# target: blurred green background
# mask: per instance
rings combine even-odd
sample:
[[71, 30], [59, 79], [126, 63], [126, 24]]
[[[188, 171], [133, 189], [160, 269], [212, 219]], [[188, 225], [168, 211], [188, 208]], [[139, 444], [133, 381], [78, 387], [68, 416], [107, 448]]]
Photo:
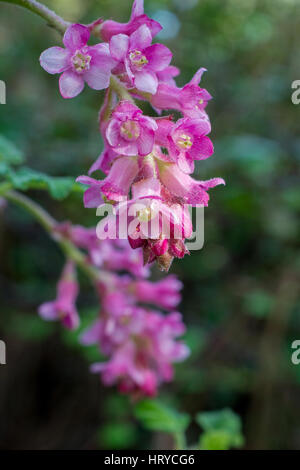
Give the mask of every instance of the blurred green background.
[[[161, 388], [161, 399], [194, 416], [198, 412], [230, 407], [242, 417], [246, 449], [300, 449], [300, 367], [291, 363], [291, 342], [300, 338], [300, 310], [297, 296], [299, 284], [299, 215], [300, 202], [298, 165], [300, 154], [299, 120], [300, 107], [291, 103], [291, 83], [300, 77], [299, 61], [300, 2], [295, 0], [145, 0], [146, 12], [164, 25], [165, 29], [158, 39], [174, 51], [174, 62], [182, 71], [176, 82], [182, 86], [201, 65], [207, 68], [202, 84], [214, 97], [207, 108], [212, 122], [212, 136], [216, 150], [213, 157], [197, 164], [197, 178], [223, 177], [228, 185], [211, 191], [211, 202], [205, 213], [205, 247], [171, 266], [184, 283], [183, 301], [180, 307], [188, 328], [186, 339], [192, 350], [191, 357], [176, 369], [176, 378], [173, 384]], [[89, 374], [88, 362], [97, 359], [97, 351], [78, 347], [75, 336], [64, 332], [60, 326], [45, 324], [38, 317], [36, 311], [39, 304], [53, 297], [63, 258], [57, 247], [31, 218], [15, 207], [0, 210], [0, 338], [7, 342], [7, 366], [0, 366], [0, 447], [4, 449], [125, 448], [168, 448], [171, 444], [164, 434], [146, 432], [133, 417], [129, 400], [102, 386], [97, 377]], [[87, 88], [75, 100], [65, 101], [59, 96], [57, 78], [46, 74], [39, 66], [38, 57], [43, 50], [60, 42], [59, 35], [46, 26], [44, 21], [25, 10], [0, 3], [0, 79], [7, 83], [7, 104], [0, 106], [0, 131], [23, 149], [32, 168], [55, 175], [75, 177], [85, 173], [100, 152], [102, 145], [97, 126], [97, 114], [104, 95]], [[68, 20], [88, 23], [100, 16], [127, 22], [132, 0], [48, 0], [47, 4]], [[76, 223], [95, 225], [97, 221], [94, 210], [83, 210], [81, 195], [71, 196], [61, 203], [51, 200], [44, 192], [31, 191], [31, 196], [37, 199], [59, 220], [69, 219]], [[83, 319], [89, 318], [96, 313], [96, 300], [89, 284], [82, 278], [83, 283], [78, 305]], [[198, 431], [191, 424], [187, 437], [193, 442]]]

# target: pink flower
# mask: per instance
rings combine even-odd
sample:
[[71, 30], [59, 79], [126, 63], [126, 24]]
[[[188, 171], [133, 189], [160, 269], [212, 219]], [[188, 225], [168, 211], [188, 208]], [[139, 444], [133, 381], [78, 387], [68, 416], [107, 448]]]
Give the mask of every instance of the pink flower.
[[88, 172], [89, 175], [98, 170], [101, 170], [103, 173], [108, 174], [112, 164], [113, 160], [114, 160], [119, 156], [112, 149], [111, 147], [106, 147], [106, 145], [103, 151], [99, 156], [98, 158], [93, 164], [90, 168]]
[[53, 74], [62, 73], [59, 82], [60, 94], [65, 98], [72, 98], [76, 96], [83, 90], [85, 81], [92, 88], [96, 90], [108, 88], [112, 69], [117, 63], [111, 58], [107, 44], [102, 43], [92, 46], [86, 46], [90, 36], [90, 32], [88, 28], [79, 24], [72, 24], [66, 31], [63, 38], [65, 48], [57, 47], [52, 47], [44, 51], [40, 57], [40, 64], [48, 73]]
[[106, 138], [108, 143], [112, 148], [114, 152], [120, 155], [125, 155], [132, 156], [137, 155], [144, 156], [148, 154], [152, 151], [154, 143], [154, 136], [157, 125], [154, 119], [143, 115], [140, 109], [129, 101], [121, 101], [113, 112], [110, 120], [106, 129]]
[[208, 117], [204, 110], [208, 102], [212, 97], [206, 90], [198, 86], [200, 82], [203, 73], [207, 69], [200, 68], [189, 83], [182, 88], [180, 88], [168, 83], [160, 83], [157, 90], [156, 94], [151, 97], [150, 101], [153, 106], [158, 109], [173, 109], [181, 111], [186, 116], [195, 119], [208, 119]]
[[169, 310], [173, 309], [177, 306], [181, 299], [180, 292], [182, 288], [182, 283], [178, 280], [176, 276], [172, 275], [157, 282], [152, 282], [145, 280], [139, 280], [134, 283], [134, 289], [136, 298], [141, 302], [146, 303], [150, 303], [159, 307]]
[[154, 372], [142, 364], [144, 360], [142, 356], [139, 359], [136, 344], [129, 342], [118, 349], [107, 363], [99, 363], [91, 365], [91, 371], [95, 373], [100, 373], [104, 384], [110, 386], [117, 383], [120, 392], [132, 394], [136, 396], [155, 396], [157, 389], [157, 379]]
[[180, 72], [180, 71], [177, 67], [173, 66], [169, 66], [164, 69], [164, 70], [157, 72], [157, 75], [159, 82], [163, 82], [168, 84], [171, 85], [176, 86], [176, 81], [175, 83], [174, 77], [178, 76]]
[[144, 14], [144, 0], [135, 0], [133, 4], [131, 16], [129, 23], [119, 23], [115, 21], [109, 20], [105, 21], [101, 26], [101, 35], [104, 41], [109, 41], [112, 36], [122, 33], [127, 35], [131, 35], [135, 31], [142, 25], [146, 25], [150, 30], [153, 37], [160, 32], [162, 28], [160, 24], [154, 20], [149, 18], [148, 16]]
[[44, 319], [48, 321], [61, 320], [64, 326], [69, 329], [76, 329], [79, 325], [79, 317], [76, 308], [75, 303], [78, 293], [78, 284], [76, 278], [76, 273], [74, 264], [70, 261], [68, 261], [65, 266], [57, 286], [57, 297], [55, 301], [43, 303], [38, 310], [40, 316]]
[[201, 205], [208, 206], [209, 195], [206, 191], [220, 184], [226, 184], [222, 178], [215, 178], [205, 181], [198, 181], [182, 171], [180, 169], [176, 164], [161, 162], [159, 165], [159, 173], [160, 179], [170, 193], [182, 199], [182, 202], [193, 205]]
[[[188, 348], [181, 342], [175, 339], [184, 333], [185, 329], [179, 313], [175, 312], [165, 316], [155, 312], [139, 309], [138, 328], [135, 324], [135, 330], [132, 335], [125, 337], [123, 342], [114, 346], [111, 352], [111, 356], [108, 362], [104, 363], [93, 364], [91, 370], [95, 373], [100, 373], [105, 385], [118, 384], [120, 391], [132, 394], [137, 397], [145, 395], [152, 396], [156, 395], [158, 385], [163, 381], [171, 381], [173, 374], [172, 363], [184, 360], [189, 354]], [[102, 328], [99, 323], [94, 325], [94, 329], [85, 334], [84, 341], [88, 344], [95, 341], [101, 334]], [[111, 330], [111, 338], [114, 339], [115, 330]], [[132, 323], [136, 321], [133, 316]]]
[[173, 126], [168, 137], [170, 154], [175, 156], [180, 169], [186, 173], [190, 173], [194, 171], [194, 160], [202, 160], [208, 158], [213, 154], [214, 150], [213, 144], [206, 134], [208, 134], [211, 130], [210, 123], [205, 120], [184, 118], [178, 120], [175, 126]]
[[115, 60], [124, 64], [126, 72], [132, 85], [140, 91], [155, 94], [157, 90], [158, 83], [157, 72], [160, 72], [168, 66], [172, 57], [171, 51], [165, 46], [161, 44], [157, 44], [151, 45], [152, 39], [152, 35], [150, 30], [145, 24], [141, 26], [129, 36], [122, 34], [118, 34], [112, 37], [109, 44], [111, 55]]
[[106, 269], [113, 271], [126, 271], [138, 278], [145, 278], [149, 276], [149, 267], [143, 265], [143, 256], [141, 250], [132, 250], [127, 239], [121, 239], [111, 240], [107, 239], [100, 242], [101, 247], [103, 266]]
[[105, 196], [110, 201], [121, 201], [126, 199], [130, 188], [138, 172], [138, 164], [136, 159], [132, 157], [119, 157], [113, 164], [107, 177], [101, 181], [96, 180], [87, 176], [80, 176], [75, 180], [90, 187], [84, 192], [84, 205], [88, 208], [97, 207], [104, 202], [101, 194]]

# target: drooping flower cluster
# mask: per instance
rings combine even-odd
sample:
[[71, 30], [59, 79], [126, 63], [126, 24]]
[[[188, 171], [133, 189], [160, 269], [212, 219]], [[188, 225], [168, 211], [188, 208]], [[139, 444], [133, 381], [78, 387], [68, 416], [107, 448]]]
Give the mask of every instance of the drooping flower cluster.
[[[73, 24], [66, 30], [63, 40], [65, 48], [52, 47], [41, 54], [40, 61], [42, 67], [51, 74], [60, 74], [59, 89], [64, 98], [76, 97], [83, 89], [85, 84], [96, 90], [105, 90], [104, 102], [99, 115], [104, 148], [89, 170], [89, 176], [80, 176], [76, 180], [88, 187], [84, 194], [84, 207], [100, 209], [100, 215], [109, 214], [98, 223], [97, 230], [63, 224], [56, 227], [57, 236], [64, 237], [86, 253], [86, 262], [93, 270], [93, 278], [101, 304], [99, 318], [81, 337], [83, 344], [97, 344], [102, 354], [108, 356], [108, 361], [91, 366], [93, 371], [100, 374], [106, 385], [118, 384], [120, 390], [138, 396], [155, 394], [159, 384], [172, 378], [172, 364], [185, 358], [188, 353], [187, 347], [176, 339], [185, 331], [180, 315], [175, 309], [180, 299], [180, 283], [173, 275], [155, 283], [148, 281], [149, 266], [155, 259], [162, 270], [168, 271], [174, 257], [182, 259], [188, 252], [185, 241], [191, 237], [193, 230], [190, 207], [207, 206], [209, 198], [208, 190], [225, 182], [221, 177], [199, 182], [193, 178], [194, 162], [208, 158], [215, 152], [209, 136], [212, 127], [205, 108], [212, 95], [199, 86], [205, 68], [200, 68], [188, 84], [182, 87], [176, 86], [175, 77], [180, 73], [177, 67], [171, 65], [172, 53], [166, 46], [151, 42], [161, 29], [161, 25], [144, 14], [143, 0], [134, 0], [130, 22], [122, 24], [112, 20], [97, 20], [89, 25]], [[39, 310], [41, 316], [47, 320], [60, 319], [67, 328], [77, 328], [80, 319], [75, 306], [78, 289], [74, 264], [68, 260], [57, 287], [57, 300], [42, 305]], [[134, 100], [148, 101], [157, 115], [146, 116]], [[103, 180], [94, 179], [90, 175], [100, 169], [106, 176]], [[91, 33], [103, 40], [98, 44], [88, 45]], [[170, 109], [182, 114], [178, 120], [168, 113]], [[168, 312], [164, 316], [157, 308]]]
[[[86, 176], [79, 176], [78, 181], [89, 186], [84, 195], [85, 207], [96, 207], [108, 202], [113, 205], [115, 229], [112, 236], [120, 236], [120, 223], [126, 219], [127, 236], [132, 248], [143, 247], [144, 263], [151, 263], [156, 259], [161, 269], [168, 270], [174, 257], [181, 258], [188, 252], [184, 241], [192, 235], [192, 224], [189, 207], [208, 204], [208, 190], [225, 182], [220, 178], [214, 178], [207, 181], [197, 181], [190, 176], [194, 169], [194, 162], [208, 158], [214, 153], [213, 144], [208, 136], [211, 131], [210, 121], [205, 109], [211, 95], [198, 85], [205, 69], [199, 69], [189, 83], [180, 89], [173, 78], [179, 74], [179, 70], [171, 64], [172, 52], [162, 44], [152, 44], [153, 39], [161, 29], [160, 24], [144, 15], [143, 0], [134, 0], [130, 22], [123, 24], [110, 20], [102, 22], [98, 21], [89, 26], [74, 24], [67, 29], [63, 41], [66, 48], [53, 47], [42, 53], [40, 63], [50, 73], [62, 73], [60, 80], [60, 90], [63, 97], [70, 98], [81, 92], [85, 82], [95, 90], [106, 89], [106, 95], [100, 114], [100, 130], [104, 143], [104, 150], [90, 169], [90, 173], [101, 169], [107, 176], [102, 181]], [[158, 117], [145, 116], [140, 108], [134, 103], [134, 99], [147, 100], [158, 113]], [[86, 45], [92, 30], [99, 31], [104, 42], [91, 46]], [[172, 115], [161, 115], [165, 110], [177, 110], [183, 116], [175, 122]], [[112, 217], [108, 217], [103, 224], [112, 223]]]
[[[184, 360], [190, 352], [183, 342], [177, 340], [185, 331], [180, 314], [175, 310], [180, 300], [181, 283], [175, 276], [171, 275], [157, 282], [148, 281], [149, 268], [142, 265], [142, 250], [132, 250], [127, 240], [111, 240], [99, 241], [94, 230], [68, 224], [60, 224], [55, 231], [88, 253], [86, 262], [95, 268], [99, 268], [99, 280], [95, 283], [101, 305], [98, 319], [82, 334], [81, 342], [86, 345], [97, 344], [102, 354], [108, 356], [108, 361], [92, 365], [92, 371], [101, 375], [103, 383], [107, 385], [117, 384], [121, 392], [129, 393], [135, 397], [155, 395], [160, 382], [171, 381], [173, 374], [172, 363]], [[79, 289], [74, 265], [71, 261], [67, 261], [58, 284], [56, 301], [43, 303], [38, 310], [44, 320], [60, 320], [65, 327], [75, 330], [79, 325], [79, 318], [75, 304]], [[169, 312], [166, 316], [156, 309], [162, 309]]]

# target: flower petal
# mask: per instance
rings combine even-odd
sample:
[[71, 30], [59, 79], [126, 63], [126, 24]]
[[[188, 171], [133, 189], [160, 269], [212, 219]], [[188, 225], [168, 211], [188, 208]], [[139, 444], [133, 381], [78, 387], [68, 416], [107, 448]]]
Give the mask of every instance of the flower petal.
[[135, 18], [144, 14], [144, 0], [134, 0], [133, 7], [132, 5], [132, 10], [130, 19], [132, 20]]
[[143, 156], [147, 155], [152, 152], [154, 144], [154, 131], [146, 128], [144, 128], [143, 131], [142, 138], [138, 139], [138, 155]]
[[99, 185], [96, 185], [92, 186], [86, 190], [83, 197], [84, 205], [85, 208], [93, 208], [97, 207], [103, 203], [103, 200], [101, 194]]
[[80, 24], [72, 24], [66, 31], [63, 38], [63, 42], [66, 47], [72, 51], [74, 51], [81, 48], [86, 45], [88, 41], [90, 36], [90, 32], [88, 28], [87, 27]]
[[155, 73], [148, 71], [149, 72], [143, 71], [139, 72], [136, 72], [134, 78], [134, 83], [137, 89], [141, 91], [153, 94], [155, 94], [157, 90], [158, 80], [155, 74]]
[[127, 195], [129, 191], [130, 187], [136, 176], [138, 172], [138, 164], [136, 158], [128, 157], [121, 157], [114, 162], [110, 171], [108, 175], [101, 183], [101, 190], [106, 197], [111, 200], [120, 201], [124, 199]]
[[199, 184], [206, 190], [208, 190], [216, 186], [221, 184], [224, 185], [226, 184], [223, 178], [217, 177], [209, 180], [203, 181], [199, 181]]
[[110, 70], [106, 71], [100, 66], [96, 65], [91, 65], [90, 69], [84, 73], [84, 80], [88, 83], [89, 87], [95, 90], [102, 90], [108, 88], [110, 81], [111, 72]]
[[211, 156], [214, 152], [214, 147], [212, 142], [207, 136], [203, 136], [195, 141], [189, 153], [190, 157], [194, 160], [202, 160], [207, 158]]
[[47, 321], [51, 321], [55, 320], [59, 317], [58, 312], [56, 308], [56, 304], [54, 300], [53, 302], [48, 302], [41, 304], [38, 310], [39, 315], [45, 320]]
[[169, 191], [175, 195], [185, 200], [185, 202], [193, 205], [196, 204], [202, 204], [206, 206], [209, 200], [209, 196], [198, 181], [194, 180], [191, 176], [182, 172], [176, 164], [162, 164], [159, 172], [162, 183], [166, 186]]
[[129, 38], [127, 35], [123, 34], [119, 34], [112, 37], [109, 44], [110, 52], [113, 58], [119, 61], [125, 60], [124, 59], [127, 53], [129, 45]]
[[172, 58], [172, 53], [167, 47], [162, 44], [154, 44], [149, 47], [146, 48], [144, 52], [147, 58], [148, 62], [148, 66], [150, 66], [153, 70], [157, 71], [161, 71], [165, 69], [170, 63]]
[[135, 32], [131, 34], [130, 39], [130, 49], [136, 49], [142, 51], [150, 45], [152, 41], [152, 37], [150, 29], [145, 25], [141, 25]]
[[67, 99], [72, 98], [76, 96], [83, 90], [84, 86], [84, 81], [82, 77], [74, 72], [70, 70], [71, 71], [68, 70], [63, 73], [60, 77], [59, 82], [59, 86], [60, 92], [63, 98]]
[[69, 64], [70, 52], [66, 49], [59, 47], [51, 47], [43, 52], [40, 57], [40, 64], [42, 68], [51, 74], [61, 73], [67, 69]]
[[112, 147], [116, 147], [117, 146], [120, 139], [120, 126], [119, 122], [115, 119], [113, 119], [109, 121], [106, 131], [106, 137], [108, 142]]
[[200, 82], [202, 77], [203, 73], [207, 71], [207, 69], [202, 67], [197, 71], [189, 83], [190, 84], [199, 85]]
[[114, 151], [109, 148], [103, 151], [98, 158], [93, 164], [89, 170], [88, 175], [89, 173], [89, 175], [98, 170], [100, 170], [105, 173], [107, 174], [109, 172], [112, 162], [117, 156], [117, 155]]
[[179, 169], [185, 173], [190, 174], [194, 172], [194, 160], [188, 156], [185, 152], [180, 152], [177, 158], [177, 162]]

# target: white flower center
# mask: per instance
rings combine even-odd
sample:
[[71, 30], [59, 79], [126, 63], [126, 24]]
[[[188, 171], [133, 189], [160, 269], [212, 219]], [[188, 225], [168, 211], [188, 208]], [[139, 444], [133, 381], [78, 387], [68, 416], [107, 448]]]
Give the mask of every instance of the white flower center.
[[84, 50], [77, 50], [73, 56], [71, 60], [74, 68], [77, 73], [81, 73], [87, 70], [89, 70], [90, 66], [91, 56], [83, 51]]
[[136, 67], [141, 68], [148, 63], [148, 61], [145, 55], [143, 55], [141, 51], [137, 50], [135, 50], [130, 52], [129, 57], [132, 65]]
[[193, 144], [192, 140], [190, 136], [186, 134], [181, 134], [178, 138], [176, 143], [181, 149], [185, 150], [190, 148]]
[[123, 138], [130, 141], [135, 140], [140, 136], [140, 128], [139, 124], [136, 121], [128, 120], [122, 124], [120, 128], [120, 133]]

